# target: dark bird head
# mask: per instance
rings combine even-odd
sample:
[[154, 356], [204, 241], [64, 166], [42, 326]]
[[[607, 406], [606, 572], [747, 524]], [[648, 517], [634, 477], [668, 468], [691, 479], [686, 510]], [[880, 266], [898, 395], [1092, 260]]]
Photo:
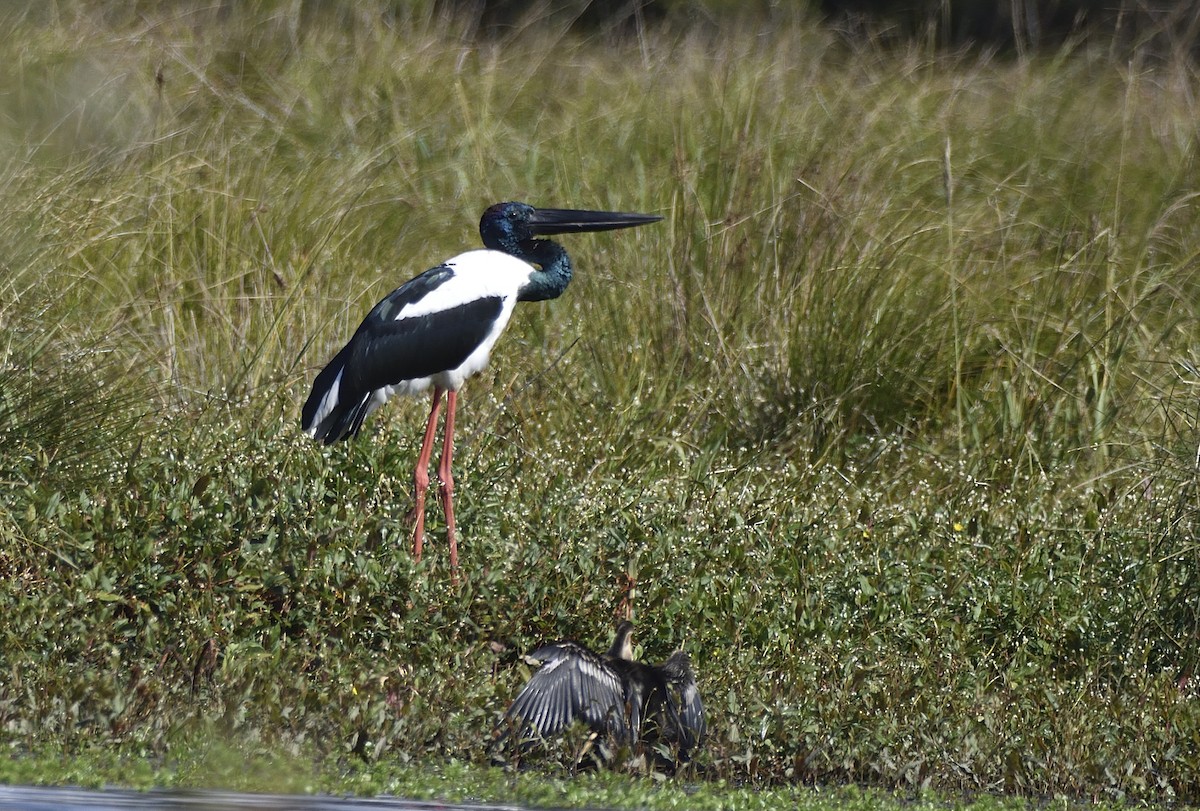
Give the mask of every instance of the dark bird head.
[[563, 209], [539, 208], [520, 202], [502, 202], [490, 206], [483, 214], [480, 223], [480, 233], [486, 247], [519, 256], [528, 252], [528, 244], [538, 236], [612, 230], [637, 226], [660, 221], [661, 216], [632, 213]]

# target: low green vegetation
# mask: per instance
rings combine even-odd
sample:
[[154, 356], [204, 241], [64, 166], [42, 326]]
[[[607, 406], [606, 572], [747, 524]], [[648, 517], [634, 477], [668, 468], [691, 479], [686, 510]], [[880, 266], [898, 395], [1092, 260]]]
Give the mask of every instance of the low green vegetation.
[[[115, 780], [127, 790], [187, 792], [218, 786], [253, 794], [316, 794], [339, 797], [351, 794], [466, 804], [501, 800], [533, 807], [679, 809], [691, 811], [754, 811], [785, 808], [807, 811], [891, 811], [900, 806], [917, 811], [947, 811], [961, 807], [977, 811], [1022, 811], [1029, 806], [1025, 800], [988, 795], [950, 800], [928, 793], [869, 790], [854, 786], [808, 787], [792, 784], [748, 789], [720, 779], [699, 781], [653, 780], [608, 771], [554, 774], [510, 772], [453, 761], [402, 764], [391, 758], [372, 763], [307, 760], [292, 752], [269, 751], [258, 745], [245, 743], [235, 748], [211, 741], [191, 740], [168, 768], [153, 768], [146, 760], [91, 750], [81, 755], [0, 760], [0, 782], [21, 784], [38, 783], [50, 769], [56, 779], [100, 791], [110, 790]], [[1043, 807], [1065, 811], [1079, 806], [1063, 798], [1043, 802]]]
[[[179, 3], [164, 11], [68, 3], [0, 13], [0, 688], [1, 778], [58, 759], [64, 779], [195, 784], [233, 770], [189, 770], [215, 738], [243, 758], [286, 758], [319, 789], [419, 792], [404, 775], [470, 773], [485, 786], [528, 781], [487, 767], [491, 729], [529, 672], [519, 655], [550, 637], [606, 645], [629, 579], [642, 656], [660, 660], [680, 645], [691, 653], [710, 714], [710, 738], [696, 763], [657, 791], [675, 798], [747, 785], [801, 797], [805, 785], [1143, 801], [1200, 801], [1200, 712], [1194, 677], [1200, 621], [1197, 468], [1200, 303], [1196, 67], [1081, 50], [1017, 61], [848, 41], [806, 22], [578, 34], [551, 18], [484, 37], [418, 4], [403, 13], [382, 2], [321, 8], [260, 2], [229, 11]], [[488, 370], [463, 389], [457, 469], [462, 578], [451, 581], [436, 508], [425, 559], [413, 564], [404, 522], [425, 402], [389, 403], [356, 442], [324, 450], [299, 433], [297, 414], [314, 376], [376, 300], [408, 277], [477, 242], [473, 227], [486, 203], [502, 200], [662, 213], [664, 223], [627, 232], [566, 238], [578, 276], [561, 300], [520, 307]], [[571, 741], [533, 761], [532, 774], [573, 774]], [[602, 792], [627, 777], [590, 775], [601, 802], [634, 802]]]

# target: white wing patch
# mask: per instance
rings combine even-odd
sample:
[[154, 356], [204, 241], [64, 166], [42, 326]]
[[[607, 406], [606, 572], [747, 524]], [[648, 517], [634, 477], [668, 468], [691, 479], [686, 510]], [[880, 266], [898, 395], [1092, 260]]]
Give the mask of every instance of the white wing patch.
[[345, 371], [343, 367], [338, 373], [333, 383], [323, 396], [307, 431], [311, 437], [316, 438], [318, 428], [338, 405], [340, 386]]
[[442, 263], [454, 271], [454, 276], [417, 301], [402, 308], [395, 315], [396, 320], [425, 315], [453, 308], [476, 299], [495, 296], [505, 299], [505, 308], [511, 312], [518, 290], [527, 282], [533, 266], [517, 258], [499, 251], [481, 249], [462, 253]]
[[445, 389], [458, 390], [466, 379], [483, 370], [489, 362], [491, 351], [511, 318], [517, 299], [517, 293], [534, 269], [532, 265], [503, 252], [488, 250], [473, 250], [458, 255], [443, 263], [454, 271], [454, 276], [418, 301], [397, 312], [397, 320], [443, 311], [480, 298], [497, 297], [502, 300], [502, 308], [485, 339], [458, 367], [424, 378], [406, 381], [395, 387], [396, 393], [415, 394], [427, 388], [431, 383]]

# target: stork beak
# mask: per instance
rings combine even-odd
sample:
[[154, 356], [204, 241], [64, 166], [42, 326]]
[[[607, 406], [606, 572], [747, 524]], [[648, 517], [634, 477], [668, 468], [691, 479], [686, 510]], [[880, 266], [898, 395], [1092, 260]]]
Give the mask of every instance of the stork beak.
[[613, 230], [648, 224], [662, 220], [661, 216], [645, 214], [581, 210], [536, 208], [528, 223], [535, 235], [547, 235]]

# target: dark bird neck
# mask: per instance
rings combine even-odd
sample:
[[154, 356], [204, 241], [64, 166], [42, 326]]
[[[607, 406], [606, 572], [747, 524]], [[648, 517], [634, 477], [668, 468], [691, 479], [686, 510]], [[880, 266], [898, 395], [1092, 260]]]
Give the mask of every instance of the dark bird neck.
[[632, 662], [632, 637], [634, 626], [628, 621], [622, 621], [617, 627], [614, 640], [607, 654], [609, 660], [621, 660], [627, 662]]
[[538, 266], [540, 269], [532, 271], [527, 282], [518, 291], [518, 301], [539, 301], [557, 298], [565, 291], [573, 276], [573, 269], [570, 258], [564, 248], [552, 240], [527, 240], [514, 245], [500, 246], [500, 249], [522, 260]]
[[548, 299], [557, 299], [571, 282], [572, 269], [571, 260], [562, 246], [550, 240], [529, 240], [521, 243], [521, 253], [517, 253], [516, 257], [539, 266], [542, 270], [536, 270], [529, 274], [529, 282], [523, 283], [516, 299], [523, 301], [544, 301]]

